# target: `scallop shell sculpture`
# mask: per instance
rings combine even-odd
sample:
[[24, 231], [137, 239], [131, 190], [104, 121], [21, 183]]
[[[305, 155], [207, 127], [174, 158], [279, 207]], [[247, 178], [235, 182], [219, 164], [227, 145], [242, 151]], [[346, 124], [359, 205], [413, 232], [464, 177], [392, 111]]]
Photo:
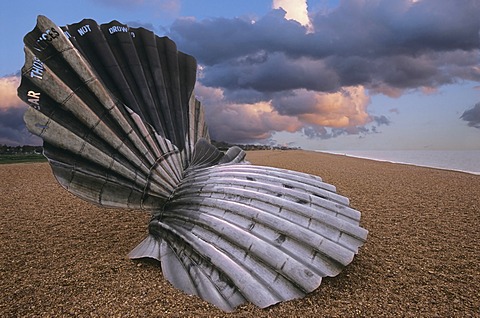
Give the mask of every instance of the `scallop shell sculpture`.
[[106, 207], [143, 209], [152, 214], [148, 228], [148, 236], [128, 254], [131, 259], [152, 258], [159, 260], [164, 275], [174, 286], [189, 294], [196, 295], [226, 311], [233, 311], [235, 307], [248, 301], [263, 308], [279, 302], [302, 297], [319, 286], [323, 277], [336, 275], [352, 261], [360, 246], [365, 242], [368, 231], [359, 226], [360, 212], [350, 208], [348, 199], [336, 193], [335, 187], [325, 183], [317, 176], [275, 168], [250, 165], [244, 161], [245, 152], [236, 146], [223, 153], [210, 144], [203, 108], [193, 94], [197, 66], [194, 58], [177, 50], [175, 43], [166, 37], [159, 37], [144, 28], [131, 28], [116, 21], [100, 25], [89, 19], [60, 28], [44, 16], [39, 16], [36, 27], [24, 37], [26, 59], [18, 92], [19, 97], [30, 105], [24, 116], [28, 129], [43, 139], [44, 153], [58, 182], [66, 189], [81, 198]]

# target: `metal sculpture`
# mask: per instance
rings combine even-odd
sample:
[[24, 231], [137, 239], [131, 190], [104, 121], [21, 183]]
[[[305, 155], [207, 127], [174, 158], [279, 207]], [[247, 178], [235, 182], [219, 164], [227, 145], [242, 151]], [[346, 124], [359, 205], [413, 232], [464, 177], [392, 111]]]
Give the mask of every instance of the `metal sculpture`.
[[144, 28], [131, 28], [116, 21], [100, 25], [91, 19], [60, 28], [44, 16], [39, 16], [36, 27], [24, 37], [26, 59], [18, 94], [30, 106], [24, 117], [29, 130], [44, 139], [44, 152], [59, 183], [66, 189], [83, 199], [103, 206], [146, 210], [152, 214], [148, 237], [129, 253], [130, 258], [153, 258], [160, 261], [163, 274], [173, 285], [189, 294], [194, 294], [228, 312], [247, 300], [263, 308], [279, 302], [301, 297], [317, 288], [324, 276], [334, 276], [350, 263], [369, 233], [359, 225], [360, 213], [349, 207], [349, 200], [336, 193], [335, 187], [312, 175], [275, 168], [250, 165], [244, 161], [245, 152], [236, 146], [223, 153], [210, 144], [203, 108], [193, 94], [196, 77], [196, 62], [194, 58], [178, 51], [173, 41], [165, 37], [159, 37]]

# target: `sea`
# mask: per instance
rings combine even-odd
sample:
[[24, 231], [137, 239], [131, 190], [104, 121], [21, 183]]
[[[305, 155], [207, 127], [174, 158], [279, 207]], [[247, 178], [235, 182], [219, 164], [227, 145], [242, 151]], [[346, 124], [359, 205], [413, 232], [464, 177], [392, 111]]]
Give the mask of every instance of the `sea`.
[[428, 167], [447, 170], [459, 171], [476, 175], [480, 175], [480, 150], [451, 150], [447, 151], [443, 150], [351, 150], [349, 151], [343, 150], [337, 151], [319, 151], [321, 152], [344, 155], [353, 157], [369, 159], [378, 161], [382, 161]]

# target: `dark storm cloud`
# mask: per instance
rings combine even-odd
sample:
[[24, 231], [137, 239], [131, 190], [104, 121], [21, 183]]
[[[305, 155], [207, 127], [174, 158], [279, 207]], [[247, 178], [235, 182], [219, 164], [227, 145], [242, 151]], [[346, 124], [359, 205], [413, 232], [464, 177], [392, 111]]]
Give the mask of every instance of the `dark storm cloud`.
[[388, 125], [387, 126], [391, 124], [391, 122], [386, 116], [382, 115], [380, 116], [374, 116], [373, 119], [375, 123], [377, 123], [378, 126], [384, 125]]
[[468, 123], [468, 126], [480, 129], [480, 103], [476, 103], [474, 107], [470, 109], [465, 111], [460, 118]]
[[187, 53], [192, 54], [202, 63], [206, 65], [212, 65], [238, 58], [250, 56], [252, 61], [256, 60], [255, 56], [261, 54], [262, 50], [269, 52], [281, 52], [303, 56], [303, 44], [305, 40], [305, 29], [299, 23], [284, 19], [284, 10], [272, 10], [271, 12], [256, 22], [241, 18], [228, 19], [224, 18], [209, 19], [198, 21], [191, 18], [178, 19], [172, 24], [170, 36], [176, 41], [180, 48]]
[[[289, 117], [296, 122], [296, 130], [311, 138], [333, 138], [338, 136], [356, 134], [360, 136], [379, 132], [377, 127], [390, 124], [388, 117], [368, 115], [368, 95], [380, 93], [393, 97], [398, 97], [411, 90], [429, 91], [443, 85], [465, 80], [480, 81], [479, 56], [480, 4], [479, 0], [421, 0], [416, 2], [409, 0], [343, 1], [335, 8], [329, 11], [309, 12], [313, 32], [309, 32], [298, 22], [286, 19], [283, 9], [273, 10], [254, 22], [246, 18], [197, 20], [192, 18], [177, 19], [171, 27], [169, 35], [177, 44], [179, 49], [196, 57], [203, 67], [199, 81], [205, 87], [222, 89], [221, 105], [236, 105], [240, 103], [270, 103], [274, 116], [285, 124], [275, 126], [272, 120], [265, 128], [254, 126], [250, 135], [248, 129], [238, 124], [238, 116], [251, 111], [246, 107], [236, 108], [235, 116], [231, 118], [225, 112], [221, 122], [211, 122], [210, 127], [219, 134], [230, 135], [237, 125], [243, 141], [251, 136], [254, 141], [265, 135], [271, 136], [272, 129], [286, 130], [284, 117]], [[354, 95], [345, 94], [353, 91], [353, 87], [359, 88]], [[225, 130], [215, 127], [226, 122]]]
[[0, 77], [0, 144], [5, 144], [14, 146], [19, 145], [39, 145], [41, 142], [39, 138], [34, 136], [27, 131], [23, 119], [23, 115], [28, 107], [28, 106], [17, 97], [17, 88], [20, 83], [20, 76], [17, 74]]
[[14, 146], [19, 145], [37, 145], [41, 144], [40, 139], [27, 131], [25, 124], [23, 120], [23, 116], [28, 106], [25, 105], [25, 107], [15, 108], [0, 109], [0, 144], [5, 144]]
[[329, 132], [325, 127], [321, 126], [307, 126], [303, 128], [303, 134], [309, 138], [311, 139], [318, 138], [323, 139], [327, 139], [331, 137], [331, 135]]
[[423, 86], [436, 86], [452, 82], [457, 78], [480, 81], [480, 74], [472, 68], [478, 61], [480, 18], [480, 1], [452, 0], [445, 1], [425, 0], [414, 3], [406, 0], [394, 0], [367, 1], [341, 1], [339, 7], [327, 14], [323, 12], [310, 12], [315, 31], [309, 34], [298, 22], [284, 19], [284, 10], [274, 10], [254, 23], [246, 19], [211, 19], [207, 20], [181, 19], [172, 24], [170, 36], [177, 42], [179, 48], [197, 57], [200, 63], [205, 65], [203, 84], [210, 86], [228, 88], [248, 88], [262, 92], [281, 91], [301, 87], [318, 91], [331, 91], [346, 85], [363, 85], [368, 88], [381, 84], [392, 88], [405, 89]]
[[[212, 138], [233, 142], [245, 142], [270, 140], [276, 131], [299, 132], [310, 138], [333, 138], [345, 135], [365, 136], [372, 133], [378, 133], [377, 127], [392, 124], [386, 116], [368, 114], [369, 96], [378, 93], [397, 97], [407, 90], [432, 90], [439, 86], [465, 80], [480, 81], [479, 55], [480, 0], [422, 0], [415, 2], [408, 0], [346, 0], [330, 11], [309, 12], [313, 32], [310, 32], [298, 22], [286, 19], [283, 9], [273, 10], [255, 21], [245, 18], [216, 18], [201, 20], [190, 18], [177, 19], [167, 33], [177, 44], [179, 50], [195, 56], [202, 67], [195, 91], [205, 106]], [[20, 124], [22, 107], [16, 99], [16, 86], [8, 78], [0, 79], [0, 94], [3, 86], [9, 91], [9, 100], [0, 100], [0, 139], [18, 143], [29, 138]], [[138, 6], [177, 12], [180, 0], [100, 0], [104, 5], [118, 5], [128, 9]], [[480, 128], [479, 105], [475, 106], [460, 117], [470, 126]], [[139, 22], [129, 22], [130, 26], [155, 29], [152, 25]], [[389, 111], [398, 113], [397, 108]]]
[[296, 116], [304, 114], [315, 113], [316, 109], [317, 102], [315, 99], [315, 95], [311, 94], [298, 94], [300, 95], [292, 94], [277, 94], [272, 100], [272, 104], [279, 113], [283, 115]]
[[329, 139], [338, 137], [344, 135], [357, 135], [361, 138], [368, 134], [377, 133], [375, 125], [370, 128], [362, 126], [357, 126], [345, 128], [331, 128], [331, 129], [320, 126], [307, 126], [303, 128], [303, 134], [312, 140], [317, 138], [322, 139]]
[[295, 132], [302, 128], [299, 121], [292, 117], [284, 116], [273, 110], [270, 104], [265, 102], [252, 104], [246, 103], [235, 103], [227, 102], [223, 97], [220, 89], [209, 88], [197, 83], [196, 91], [205, 109], [210, 135], [214, 140], [218, 140], [235, 143], [245, 143], [267, 141], [272, 138], [274, 131], [284, 131]]
[[469, 50], [478, 48], [479, 41], [478, 36], [479, 24], [478, 15], [480, 8], [479, 2], [475, 0], [448, 0], [444, 1], [430, 0], [423, 0], [415, 2], [408, 0], [384, 0], [374, 1], [352, 0], [350, 1], [341, 1], [339, 8], [326, 15], [320, 12], [314, 13], [312, 22], [319, 37], [326, 39], [323, 43], [329, 43], [334, 54], [378, 57], [388, 55], [407, 54], [412, 55], [424, 51], [436, 51]]
[[2, 127], [6, 128], [7, 129], [17, 129], [21, 128], [25, 125], [23, 119], [23, 115], [25, 112], [28, 106], [25, 105], [25, 107], [17, 108], [0, 109], [0, 117], [2, 120], [2, 124], [1, 122]]
[[340, 88], [336, 72], [332, 70], [321, 61], [308, 58], [291, 59], [283, 54], [275, 52], [267, 55], [263, 61], [258, 63], [252, 62], [245, 59], [238, 59], [229, 62], [217, 64], [206, 68], [205, 75], [201, 82], [208, 86], [219, 87], [230, 89], [253, 89], [265, 93], [282, 91], [303, 88], [310, 90], [321, 91], [334, 91]]

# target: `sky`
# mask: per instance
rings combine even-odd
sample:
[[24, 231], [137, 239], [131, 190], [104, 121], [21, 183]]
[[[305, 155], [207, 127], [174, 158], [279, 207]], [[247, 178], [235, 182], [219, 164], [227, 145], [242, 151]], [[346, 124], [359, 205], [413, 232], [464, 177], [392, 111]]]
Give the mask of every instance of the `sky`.
[[16, 95], [20, 71], [24, 61], [22, 38], [35, 26], [37, 15], [45, 15], [60, 26], [91, 18], [100, 24], [116, 20], [133, 27], [143, 26], [162, 36], [166, 35], [176, 42], [178, 49], [195, 57], [199, 65], [195, 94], [204, 106], [212, 139], [233, 143], [283, 145], [314, 150], [392, 150], [415, 149], [450, 150], [480, 150], [480, 0], [270, 0], [127, 0], [43, 1], [17, 0], [2, 3], [0, 13], [0, 145], [41, 144], [41, 140], [27, 132], [22, 116], [27, 107]]

